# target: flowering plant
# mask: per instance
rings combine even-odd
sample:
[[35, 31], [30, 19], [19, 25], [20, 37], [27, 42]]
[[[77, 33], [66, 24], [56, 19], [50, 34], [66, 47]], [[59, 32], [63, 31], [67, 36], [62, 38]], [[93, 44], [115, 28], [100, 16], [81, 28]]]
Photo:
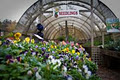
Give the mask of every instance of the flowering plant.
[[1, 42], [0, 51], [0, 65], [0, 72], [1, 70], [0, 77], [2, 79], [24, 79], [28, 80], [30, 79], [35, 80], [33, 79], [40, 80], [80, 80], [100, 80], [100, 78], [95, 74], [97, 69], [97, 65], [92, 62], [90, 57], [89, 56], [89, 55], [81, 45], [77, 44], [72, 44], [64, 42], [59, 42], [61, 43], [57, 44], [53, 41], [47, 42], [45, 41], [37, 43], [34, 43], [34, 39], [30, 40], [31, 39], [27, 37], [24, 41], [17, 41], [15, 44], [14, 41], [9, 41]]

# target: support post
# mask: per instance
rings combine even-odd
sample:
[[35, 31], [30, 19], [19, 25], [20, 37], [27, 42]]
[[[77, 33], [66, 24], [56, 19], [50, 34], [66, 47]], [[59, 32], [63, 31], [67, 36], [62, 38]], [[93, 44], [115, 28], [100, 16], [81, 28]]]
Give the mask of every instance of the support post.
[[93, 0], [91, 0], [91, 47], [95, 46], [94, 45], [94, 28], [93, 30], [94, 26], [94, 21], [93, 17], [94, 19], [93, 12]]
[[69, 33], [68, 30], [67, 21], [65, 21], [65, 29], [66, 37], [66, 41], [68, 41], [68, 37]]
[[40, 12], [39, 21], [41, 24], [42, 20], [41, 18], [42, 14], [42, 0], [40, 0], [40, 9], [38, 9]]
[[102, 43], [104, 49], [104, 32], [102, 30]]

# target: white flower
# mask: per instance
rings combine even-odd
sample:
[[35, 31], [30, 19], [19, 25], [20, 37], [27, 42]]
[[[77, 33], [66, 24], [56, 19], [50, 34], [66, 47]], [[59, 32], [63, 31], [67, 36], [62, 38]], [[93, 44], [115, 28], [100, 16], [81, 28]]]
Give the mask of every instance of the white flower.
[[84, 71], [86, 74], [88, 72], [88, 68], [87, 65], [83, 65]]
[[67, 67], [65, 66], [63, 66], [63, 71], [66, 72], [67, 72]]
[[78, 69], [78, 72], [82, 72], [82, 70], [80, 69]]
[[35, 75], [36, 76], [36, 80], [41, 80], [41, 77], [39, 73], [37, 71]]
[[83, 51], [85, 51], [85, 48], [83, 48]]
[[67, 76], [66, 72], [63, 72], [63, 76]]
[[77, 68], [79, 67], [76, 65], [72, 67]]
[[48, 57], [51, 59], [53, 59], [53, 56], [51, 55]]
[[68, 77], [67, 80], [72, 80], [72, 77]]
[[86, 75], [86, 79], [89, 79], [91, 75], [91, 71], [88, 71]]
[[64, 58], [60, 58], [61, 61], [64, 61]]
[[36, 54], [36, 52], [32, 52], [32, 56], [35, 56]]
[[84, 70], [85, 74], [86, 73], [88, 72], [88, 68], [87, 66]]
[[66, 54], [65, 57], [67, 60], [69, 58]]
[[59, 63], [52, 69], [57, 69], [55, 68], [60, 67], [61, 63], [59, 59], [53, 61], [57, 62], [54, 64]]
[[53, 64], [54, 66], [56, 64], [56, 60], [54, 59], [51, 60], [51, 61]]
[[31, 76], [32, 75], [32, 71], [30, 69], [27, 73], [27, 75]]
[[84, 70], [86, 67], [87, 69], [87, 65], [83, 65]]
[[90, 77], [91, 75], [91, 71], [88, 71], [88, 73], [87, 73]]
[[68, 75], [67, 78], [67, 80], [72, 80], [72, 76]]
[[49, 64], [53, 63], [49, 60], [47, 60], [47, 63]]

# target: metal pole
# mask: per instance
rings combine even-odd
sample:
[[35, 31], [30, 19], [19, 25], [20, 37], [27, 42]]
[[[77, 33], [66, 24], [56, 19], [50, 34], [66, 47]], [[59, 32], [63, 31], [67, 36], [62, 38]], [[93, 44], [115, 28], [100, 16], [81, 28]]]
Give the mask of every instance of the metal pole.
[[102, 43], [104, 49], [104, 32], [102, 32]]
[[93, 30], [94, 26], [94, 21], [93, 17], [94, 19], [93, 12], [93, 0], [91, 0], [91, 47], [95, 46], [94, 45], [94, 28]]
[[42, 21], [42, 17], [41, 19], [42, 15], [42, 0], [40, 0], [40, 9], [37, 10], [40, 10], [39, 22], [41, 23]]
[[69, 33], [68, 30], [67, 21], [65, 21], [65, 29], [66, 37], [66, 41], [68, 41], [68, 37]]
[[104, 28], [104, 24], [102, 27], [102, 46], [104, 49], [104, 43], [105, 45], [104, 40], [104, 35], [105, 33]]

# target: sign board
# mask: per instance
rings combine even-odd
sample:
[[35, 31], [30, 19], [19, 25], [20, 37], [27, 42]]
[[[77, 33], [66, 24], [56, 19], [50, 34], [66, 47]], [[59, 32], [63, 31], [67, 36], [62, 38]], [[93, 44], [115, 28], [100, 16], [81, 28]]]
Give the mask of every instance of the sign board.
[[106, 28], [108, 33], [120, 32], [120, 30], [119, 19], [117, 18], [110, 18], [106, 19], [106, 25], [107, 27]]
[[79, 10], [60, 10], [56, 9], [54, 10], [53, 11], [53, 15], [55, 18], [62, 17], [75, 16], [79, 16]]

